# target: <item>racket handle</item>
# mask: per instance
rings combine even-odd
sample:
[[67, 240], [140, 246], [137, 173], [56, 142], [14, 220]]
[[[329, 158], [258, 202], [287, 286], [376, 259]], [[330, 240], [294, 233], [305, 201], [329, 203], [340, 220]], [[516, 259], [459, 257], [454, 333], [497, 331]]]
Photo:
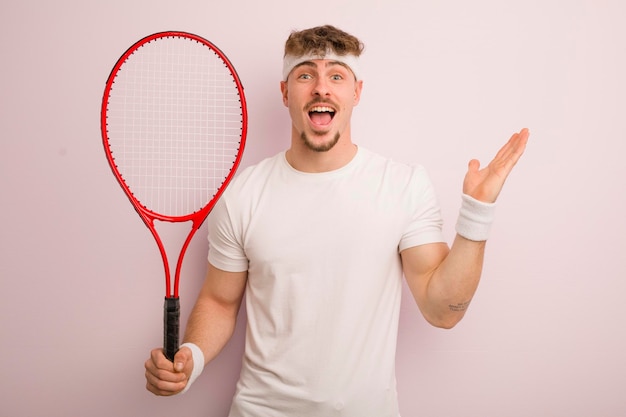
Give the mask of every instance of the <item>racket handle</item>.
[[166, 296], [164, 306], [164, 352], [166, 357], [172, 362], [179, 346], [179, 328], [180, 306], [179, 298], [175, 297], [167, 298]]

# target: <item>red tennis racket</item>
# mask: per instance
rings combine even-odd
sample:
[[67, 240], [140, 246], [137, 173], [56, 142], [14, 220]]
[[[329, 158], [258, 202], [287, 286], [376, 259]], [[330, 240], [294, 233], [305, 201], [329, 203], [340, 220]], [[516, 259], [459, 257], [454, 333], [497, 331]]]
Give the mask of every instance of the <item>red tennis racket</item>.
[[[179, 284], [183, 258], [191, 240], [234, 175], [242, 156], [247, 132], [247, 113], [243, 87], [232, 64], [216, 46], [201, 37], [187, 33], [170, 31], [150, 35], [133, 44], [117, 61], [106, 83], [101, 110], [101, 130], [105, 152], [112, 171], [137, 212], [156, 240], [164, 265], [166, 287], [164, 309], [164, 353], [171, 361], [179, 346]], [[155, 220], [175, 223], [191, 222], [191, 229], [179, 253], [172, 287], [170, 265], [162, 240], [155, 227]]]

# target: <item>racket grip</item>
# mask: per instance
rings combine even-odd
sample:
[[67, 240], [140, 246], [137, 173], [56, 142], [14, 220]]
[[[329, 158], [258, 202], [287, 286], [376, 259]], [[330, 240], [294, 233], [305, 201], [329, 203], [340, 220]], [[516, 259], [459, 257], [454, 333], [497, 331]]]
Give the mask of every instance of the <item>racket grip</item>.
[[179, 297], [166, 297], [164, 305], [164, 352], [166, 357], [172, 362], [179, 346], [179, 330], [180, 308]]

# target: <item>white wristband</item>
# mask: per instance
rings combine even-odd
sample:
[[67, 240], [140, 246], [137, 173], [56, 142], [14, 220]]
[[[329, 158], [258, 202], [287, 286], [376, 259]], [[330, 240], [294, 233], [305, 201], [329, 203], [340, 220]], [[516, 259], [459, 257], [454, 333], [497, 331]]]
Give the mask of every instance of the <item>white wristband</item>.
[[462, 203], [456, 225], [456, 230], [459, 235], [469, 240], [476, 241], [484, 241], [488, 239], [490, 231], [495, 215], [495, 203], [486, 203], [475, 199], [468, 195], [462, 194]]
[[201, 349], [197, 345], [193, 343], [188, 342], [182, 344], [179, 348], [185, 347], [189, 348], [192, 353], [193, 363], [193, 367], [192, 372], [187, 382], [187, 384], [181, 393], [181, 394], [187, 392], [191, 386], [194, 381], [199, 377], [202, 372], [204, 368], [204, 355]]

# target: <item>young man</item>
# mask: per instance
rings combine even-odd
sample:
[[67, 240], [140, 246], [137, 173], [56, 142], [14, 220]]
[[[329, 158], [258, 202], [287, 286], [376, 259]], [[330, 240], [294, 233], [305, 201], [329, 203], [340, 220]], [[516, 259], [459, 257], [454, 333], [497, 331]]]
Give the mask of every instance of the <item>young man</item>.
[[441, 233], [442, 220], [432, 187], [424, 168], [396, 163], [353, 144], [350, 123], [353, 108], [360, 102], [362, 85], [357, 62], [363, 48], [360, 40], [333, 27], [325, 26], [293, 33], [286, 42], [281, 92], [293, 124], [290, 149], [241, 172], [228, 188], [209, 217], [209, 261], [207, 277], [189, 319], [183, 344], [172, 363], [164, 357], [161, 349], [154, 349], [146, 363], [147, 389], [158, 395], [172, 395], [187, 390], [207, 362], [214, 359], [232, 335], [245, 291], [248, 323], [242, 371], [229, 417], [307, 416], [394, 417], [399, 416], [395, 382], [395, 351], [403, 274], [424, 318], [434, 326], [451, 328], [462, 319], [478, 285], [495, 201], [506, 178], [524, 150], [528, 136], [526, 128], [513, 136], [486, 168], [480, 170], [478, 160], [471, 161], [463, 185], [462, 205], [457, 223], [457, 235], [450, 249]]

